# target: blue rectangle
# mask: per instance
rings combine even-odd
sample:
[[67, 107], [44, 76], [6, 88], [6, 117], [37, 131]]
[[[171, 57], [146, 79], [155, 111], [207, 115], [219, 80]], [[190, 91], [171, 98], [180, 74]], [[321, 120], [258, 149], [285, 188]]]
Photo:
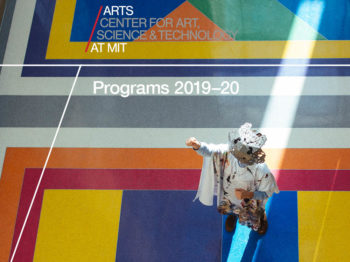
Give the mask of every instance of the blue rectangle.
[[192, 202], [196, 192], [190, 191], [124, 191], [121, 213], [116, 261], [158, 262], [187, 262], [207, 262], [221, 261], [221, 216], [216, 210], [215, 206], [210, 207], [204, 206], [197, 201]]
[[298, 236], [298, 222], [297, 199], [297, 192], [280, 192], [278, 195], [274, 194], [269, 200], [266, 206], [266, 211], [268, 219], [268, 230], [266, 234], [262, 236], [244, 226], [238, 224], [235, 233], [228, 233], [224, 231], [223, 242], [223, 257], [222, 261], [239, 262], [237, 261], [248, 262], [259, 261], [278, 262], [295, 262], [299, 261]]

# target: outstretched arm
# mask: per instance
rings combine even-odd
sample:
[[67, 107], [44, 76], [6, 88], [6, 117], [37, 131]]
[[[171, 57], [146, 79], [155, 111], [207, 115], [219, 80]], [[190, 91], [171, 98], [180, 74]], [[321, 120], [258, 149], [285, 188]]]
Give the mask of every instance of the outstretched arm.
[[193, 149], [197, 151], [197, 153], [203, 156], [209, 157], [213, 155], [211, 154], [218, 153], [224, 153], [228, 151], [228, 145], [226, 144], [206, 144], [208, 143], [198, 141], [196, 138], [192, 137], [191, 137], [185, 141], [187, 146], [191, 146]]
[[191, 137], [186, 140], [186, 144], [187, 146], [191, 146], [194, 150], [198, 150], [200, 147], [201, 143], [194, 137]]

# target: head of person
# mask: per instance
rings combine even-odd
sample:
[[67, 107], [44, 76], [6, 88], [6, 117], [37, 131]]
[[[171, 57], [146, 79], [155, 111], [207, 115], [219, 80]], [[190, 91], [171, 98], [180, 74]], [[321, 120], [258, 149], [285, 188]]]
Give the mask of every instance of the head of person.
[[264, 152], [261, 148], [265, 143], [267, 139], [265, 135], [262, 134], [256, 130], [251, 129], [252, 125], [251, 123], [244, 123], [239, 129], [229, 132], [228, 138], [229, 142], [230, 151], [238, 161], [242, 163], [247, 165], [251, 165], [265, 162], [265, 156], [266, 156]]

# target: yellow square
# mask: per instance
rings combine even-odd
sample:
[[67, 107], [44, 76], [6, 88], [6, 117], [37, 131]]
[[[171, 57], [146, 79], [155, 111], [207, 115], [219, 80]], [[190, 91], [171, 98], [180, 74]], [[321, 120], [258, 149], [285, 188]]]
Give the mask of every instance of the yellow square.
[[350, 246], [349, 242], [350, 230], [350, 224], [349, 220], [350, 212], [350, 192], [326, 192], [298, 192], [299, 249], [299, 261], [311, 262], [315, 261], [319, 262], [324, 261], [350, 261]]
[[48, 261], [52, 262], [57, 261], [115, 261], [119, 225], [122, 197], [122, 191], [118, 190], [45, 190], [40, 219], [34, 257], [34, 261]]

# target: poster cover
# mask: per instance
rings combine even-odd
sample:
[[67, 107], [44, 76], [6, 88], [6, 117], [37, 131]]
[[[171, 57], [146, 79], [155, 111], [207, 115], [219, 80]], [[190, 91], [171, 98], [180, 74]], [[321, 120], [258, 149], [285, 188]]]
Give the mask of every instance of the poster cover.
[[[1, 0], [3, 8], [0, 38], [0, 261], [115, 261], [119, 262], [188, 261], [194, 262], [259, 261], [350, 261], [348, 249], [350, 197], [350, 0], [27, 0]], [[204, 158], [184, 142], [194, 136], [198, 141], [216, 144], [228, 143], [228, 132], [248, 122], [268, 138], [263, 148], [266, 155], [265, 161], [277, 181], [280, 193], [272, 195], [265, 206], [268, 224], [268, 231], [263, 236], [238, 223], [234, 232], [225, 232], [226, 215], [218, 214], [216, 205], [207, 206], [195, 199]]]

